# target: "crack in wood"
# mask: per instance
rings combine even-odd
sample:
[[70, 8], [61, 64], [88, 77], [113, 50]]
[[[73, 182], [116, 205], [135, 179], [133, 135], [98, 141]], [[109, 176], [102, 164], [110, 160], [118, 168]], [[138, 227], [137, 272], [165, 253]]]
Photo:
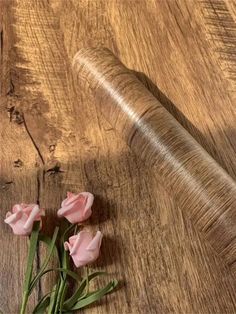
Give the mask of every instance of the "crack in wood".
[[25, 119], [24, 114], [22, 114], [24, 126], [25, 126], [25, 129], [28, 135], [29, 136], [32, 143], [36, 150], [43, 165], [45, 165], [45, 163], [42, 153], [41, 153], [39, 148], [30, 131], [28, 127]]
[[3, 28], [0, 33], [0, 45], [1, 57], [2, 59], [3, 53], [3, 40], [4, 38], [3, 33]]

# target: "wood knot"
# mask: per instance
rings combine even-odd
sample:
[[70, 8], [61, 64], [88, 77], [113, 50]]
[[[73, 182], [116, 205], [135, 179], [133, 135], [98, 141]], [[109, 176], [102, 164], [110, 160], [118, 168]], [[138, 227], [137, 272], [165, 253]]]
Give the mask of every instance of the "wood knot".
[[51, 153], [55, 151], [56, 145], [53, 144], [49, 146], [49, 152]]
[[10, 122], [14, 122], [18, 124], [22, 124], [24, 122], [24, 118], [22, 112], [19, 111], [15, 106], [10, 103], [12, 102], [8, 103], [7, 107], [7, 111], [9, 115]]
[[0, 187], [2, 190], [6, 190], [11, 186], [9, 185], [13, 184], [13, 181], [6, 181], [4, 182], [0, 182]]
[[16, 160], [15, 160], [13, 164], [14, 164], [14, 167], [20, 168], [24, 165], [23, 164], [22, 160], [18, 159]]
[[61, 164], [58, 162], [57, 162], [53, 164], [49, 164], [49, 165], [45, 167], [45, 172], [49, 174], [50, 175], [59, 174], [57, 173], [61, 173], [65, 172], [61, 169]]

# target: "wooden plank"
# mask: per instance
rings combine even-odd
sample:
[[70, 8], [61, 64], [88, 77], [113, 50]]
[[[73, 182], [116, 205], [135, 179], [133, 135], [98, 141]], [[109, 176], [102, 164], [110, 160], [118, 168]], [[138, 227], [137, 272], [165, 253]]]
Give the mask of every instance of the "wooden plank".
[[[0, 309], [2, 313], [18, 313], [21, 300], [23, 282], [26, 264], [28, 240], [27, 238], [18, 237], [13, 235], [9, 227], [3, 222], [6, 212], [11, 210], [14, 204], [23, 202], [28, 203], [37, 202], [39, 195], [39, 157], [26, 126], [23, 115], [20, 109], [20, 105], [24, 102], [24, 95], [19, 95], [19, 80], [15, 76], [16, 70], [14, 61], [10, 58], [10, 54], [13, 47], [13, 39], [10, 27], [11, 16], [9, 14], [9, 8], [10, 2], [4, 2], [0, 1], [0, 27], [1, 39], [0, 72], [1, 81], [0, 98], [0, 123], [1, 127], [0, 146], [0, 217], [0, 233], [1, 245], [0, 258], [1, 262], [0, 283], [0, 292], [1, 296]], [[29, 311], [32, 311], [32, 306], [36, 302], [38, 295], [38, 287], [36, 287], [29, 302]], [[38, 266], [36, 260], [35, 268]]]
[[[51, 214], [46, 223], [46, 231], [51, 233], [55, 222], [54, 215], [67, 190], [76, 191], [89, 190], [95, 193], [96, 199], [91, 224], [94, 229], [100, 228], [105, 235], [101, 257], [94, 267], [106, 270], [122, 281], [121, 287], [116, 294], [107, 297], [96, 307], [92, 307], [85, 312], [98, 313], [230, 313], [235, 312], [235, 296], [234, 279], [195, 231], [160, 185], [135, 157], [97, 110], [93, 100], [79, 88], [79, 82], [72, 76], [71, 61], [77, 49], [87, 45], [104, 45], [113, 50], [130, 68], [146, 74], [154, 83], [147, 82], [157, 97], [164, 99], [165, 105], [225, 168], [234, 177], [234, 150], [231, 141], [235, 115], [232, 102], [233, 94], [226, 91], [227, 82], [222, 77], [222, 70], [217, 68], [217, 59], [212, 53], [212, 47], [205, 34], [205, 21], [200, 7], [193, 2], [153, 1], [117, 1], [26, 1], [17, 1], [8, 8], [12, 21], [7, 21], [12, 27], [15, 49], [12, 57], [17, 64], [13, 77], [20, 99], [18, 106], [24, 114], [26, 125], [10, 124], [5, 110], [1, 110], [5, 123], [1, 125], [3, 152], [1, 163], [6, 178], [18, 183], [3, 193], [2, 218], [12, 202], [23, 198], [27, 201], [34, 198]], [[3, 276], [4, 284], [10, 280], [12, 289], [5, 293], [0, 308], [4, 313], [15, 313], [21, 293], [18, 273], [22, 270], [20, 262], [25, 255], [25, 244], [14, 237], [13, 253], [16, 247], [21, 249], [17, 259], [17, 270], [13, 270], [8, 266], [11, 254], [5, 255], [6, 250], [3, 245], [4, 263], [4, 273], [11, 271], [14, 277]], [[12, 164], [16, 155], [27, 165], [19, 174]], [[52, 286], [51, 278], [41, 284], [38, 297]], [[12, 238], [11, 233], [3, 226], [1, 241]], [[16, 304], [9, 304], [11, 290], [17, 298]], [[6, 145], [6, 141], [13, 141], [13, 148]], [[167, 98], [175, 102], [176, 108]], [[39, 166], [34, 167], [36, 160]]]

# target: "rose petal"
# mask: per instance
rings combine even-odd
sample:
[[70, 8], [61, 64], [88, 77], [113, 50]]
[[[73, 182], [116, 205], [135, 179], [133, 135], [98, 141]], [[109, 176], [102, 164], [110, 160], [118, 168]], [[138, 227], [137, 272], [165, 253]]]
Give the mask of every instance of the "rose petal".
[[4, 221], [5, 223], [10, 224], [14, 223], [15, 222], [22, 216], [22, 212], [16, 212], [12, 214], [9, 212], [6, 214], [6, 219]]
[[38, 205], [35, 205], [32, 210], [26, 222], [23, 227], [26, 231], [27, 230], [32, 227], [33, 224], [36, 219], [37, 215], [40, 213], [40, 209]]
[[67, 213], [73, 208], [73, 204], [66, 206], [60, 208], [57, 212], [58, 217], [62, 217], [63, 216]]
[[85, 215], [87, 211], [91, 210], [92, 204], [93, 206], [94, 199], [94, 195], [88, 192], [81, 192], [83, 193], [79, 193], [85, 196], [86, 198], [86, 202], [87, 200], [86, 205], [84, 211], [84, 215]]
[[103, 235], [101, 235], [103, 234], [99, 231], [98, 230], [95, 236], [88, 246], [87, 249], [87, 250], [91, 251], [96, 250], [98, 249], [99, 251], [101, 244]]

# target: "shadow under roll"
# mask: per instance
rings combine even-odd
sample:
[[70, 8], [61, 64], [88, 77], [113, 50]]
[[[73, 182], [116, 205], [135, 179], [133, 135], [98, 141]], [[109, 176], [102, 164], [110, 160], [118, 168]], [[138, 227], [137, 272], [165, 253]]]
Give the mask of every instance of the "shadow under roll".
[[231, 269], [236, 269], [236, 183], [178, 122], [136, 77], [132, 71], [128, 69], [106, 48], [87, 48], [79, 51], [75, 56], [73, 62], [73, 68], [84, 81], [92, 92], [101, 111], [105, 118], [118, 132], [131, 148], [158, 177], [162, 180], [165, 187], [173, 196], [177, 204], [189, 218]]

